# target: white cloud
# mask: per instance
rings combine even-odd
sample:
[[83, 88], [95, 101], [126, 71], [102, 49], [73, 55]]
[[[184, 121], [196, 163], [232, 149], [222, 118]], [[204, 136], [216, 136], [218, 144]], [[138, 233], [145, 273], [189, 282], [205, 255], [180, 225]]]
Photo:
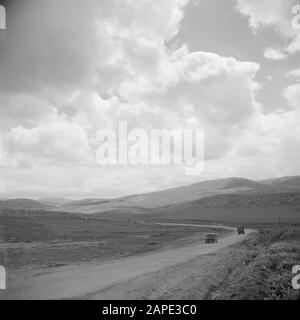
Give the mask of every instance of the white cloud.
[[274, 48], [266, 48], [264, 54], [265, 58], [273, 60], [281, 60], [285, 59], [288, 55], [288, 54], [284, 52], [280, 49]]
[[249, 24], [252, 29], [256, 31], [262, 28], [272, 27], [278, 34], [282, 35], [288, 44], [280, 49], [270, 48], [266, 49], [265, 57], [275, 60], [280, 60], [285, 58], [300, 51], [300, 39], [299, 30], [295, 29], [292, 24], [293, 18], [292, 9], [298, 3], [294, 0], [237, 0], [237, 7], [241, 13], [249, 18]]
[[[288, 10], [292, 8], [293, 0], [237, 0], [237, 6], [240, 11], [245, 15], [249, 17], [249, 23], [252, 28], [255, 29], [272, 25], [279, 28], [280, 32], [288, 32], [289, 28], [284, 28], [284, 26], [287, 27], [287, 22], [284, 18], [288, 18]], [[291, 10], [289, 13], [291, 14]]]
[[295, 69], [290, 71], [287, 75], [287, 77], [296, 77], [296, 78], [300, 77], [300, 67], [299, 69]]
[[27, 160], [31, 166], [31, 161], [35, 161], [39, 159], [45, 159], [53, 161], [57, 163], [63, 162], [74, 163], [82, 162], [87, 160], [89, 156], [89, 146], [87, 137], [85, 131], [78, 125], [69, 123], [65, 121], [57, 119], [57, 121], [46, 125], [32, 128], [29, 129], [21, 127], [16, 127], [10, 131], [6, 138], [6, 142], [9, 147], [11, 155], [16, 157], [21, 162], [21, 166]]
[[[242, 175], [249, 170], [255, 178], [262, 174], [279, 172], [285, 159], [278, 156], [277, 152], [291, 153], [288, 149], [295, 146], [297, 142], [284, 143], [297, 125], [292, 119], [296, 112], [264, 115], [255, 98], [260, 86], [256, 79], [260, 66], [256, 63], [201, 51], [193, 52], [184, 44], [168, 47], [167, 43], [179, 32], [187, 0], [136, 1], [132, 0], [86, 1], [62, 0], [57, 7], [53, 1], [38, 0], [33, 7], [23, 7], [17, 13], [11, 37], [6, 43], [0, 62], [1, 73], [0, 77], [1, 115], [4, 124], [1, 129], [0, 164], [4, 168], [1, 177], [7, 187], [5, 194], [46, 194], [70, 196], [90, 196], [116, 195], [141, 191], [149, 191], [196, 181], [185, 176], [183, 168], [96, 167], [93, 159], [97, 145], [95, 140], [97, 129], [117, 126], [119, 120], [128, 120], [130, 128], [204, 128], [206, 135], [206, 171], [202, 178], [218, 177], [224, 175]], [[271, 26], [279, 27], [282, 17], [281, 2], [239, 0], [239, 9], [249, 17], [251, 27], [256, 28]], [[291, 107], [299, 105], [299, 88], [291, 87], [286, 90], [286, 97]], [[267, 57], [280, 58], [280, 51], [266, 51]], [[246, 159], [251, 159], [251, 169], [244, 165]], [[281, 32], [290, 39], [294, 39], [292, 34]], [[136, 175], [143, 177], [137, 182]], [[24, 24], [25, 29], [18, 28]]]
[[2, 120], [0, 132], [21, 125], [27, 127], [33, 126], [39, 123], [46, 123], [50, 121], [55, 119], [57, 115], [57, 109], [48, 100], [43, 97], [38, 95], [28, 94], [0, 94], [1, 103], [0, 112], [0, 116]]
[[300, 112], [300, 85], [298, 82], [298, 84], [290, 86], [285, 90], [284, 95], [287, 100], [289, 105], [296, 109]]

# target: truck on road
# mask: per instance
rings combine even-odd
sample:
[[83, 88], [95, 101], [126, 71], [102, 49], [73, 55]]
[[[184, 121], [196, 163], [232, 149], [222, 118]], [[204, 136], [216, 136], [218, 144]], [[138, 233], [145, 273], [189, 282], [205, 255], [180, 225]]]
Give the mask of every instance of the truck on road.
[[213, 243], [217, 243], [218, 241], [217, 235], [213, 233], [211, 234], [207, 234], [206, 236], [205, 243], [208, 244]]
[[238, 225], [237, 230], [238, 235], [245, 234], [245, 227], [243, 226], [239, 226]]

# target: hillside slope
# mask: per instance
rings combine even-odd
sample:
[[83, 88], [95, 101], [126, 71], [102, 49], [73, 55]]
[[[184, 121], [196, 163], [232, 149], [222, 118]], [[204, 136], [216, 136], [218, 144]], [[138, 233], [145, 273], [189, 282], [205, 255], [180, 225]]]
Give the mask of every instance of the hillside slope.
[[119, 199], [98, 201], [87, 201], [83, 203], [75, 203], [71, 205], [62, 206], [59, 210], [71, 212], [92, 213], [107, 211], [125, 211], [130, 209], [132, 211], [142, 211], [167, 206], [200, 199], [206, 197], [221, 194], [265, 194], [274, 193], [274, 187], [262, 183], [240, 178], [227, 178], [229, 179], [211, 180], [172, 189], [149, 193], [120, 198]]
[[58, 211], [91, 214], [105, 212], [116, 212], [147, 213], [155, 209], [176, 206], [192, 207], [245, 208], [265, 206], [272, 206], [278, 202], [277, 206], [284, 205], [298, 205], [297, 201], [297, 193], [300, 193], [300, 177], [284, 177], [284, 178], [265, 180], [259, 182], [241, 178], [232, 178], [204, 181], [190, 185], [150, 193], [140, 194], [114, 199], [107, 199], [101, 198], [70, 201], [66, 199], [54, 199], [43, 198], [42, 202], [26, 199], [5, 200], [0, 202], [0, 208], [17, 209], [28, 209], [53, 210]]
[[271, 187], [274, 188], [279, 191], [292, 192], [300, 192], [300, 176], [295, 176], [293, 177], [284, 177], [275, 179], [271, 179], [262, 181], [260, 182]]
[[8, 200], [4, 200], [0, 201], [0, 209], [13, 209], [17, 210], [20, 209], [26, 210], [24, 209], [31, 210], [29, 209], [36, 210], [44, 210], [49, 209], [52, 207], [48, 205], [35, 200], [27, 199], [10, 199]]
[[191, 202], [180, 204], [179, 206], [185, 207], [214, 208], [255, 208], [266, 207], [289, 206], [300, 206], [300, 193], [271, 193], [269, 194], [264, 194], [260, 195], [254, 194], [250, 195], [242, 194], [225, 194], [217, 195], [196, 200]]
[[45, 197], [43, 198], [38, 199], [38, 201], [44, 204], [51, 206], [55, 206], [64, 205], [73, 201], [72, 199], [58, 198]]

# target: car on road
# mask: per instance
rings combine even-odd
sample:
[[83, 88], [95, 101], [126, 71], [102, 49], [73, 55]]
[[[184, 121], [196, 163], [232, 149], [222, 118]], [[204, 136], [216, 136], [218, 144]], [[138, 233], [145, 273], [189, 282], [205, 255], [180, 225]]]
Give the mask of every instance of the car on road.
[[245, 227], [243, 226], [238, 226], [237, 229], [238, 235], [245, 234]]
[[213, 233], [211, 234], [207, 234], [206, 236], [205, 243], [208, 244], [213, 243], [217, 243], [218, 241], [217, 235]]

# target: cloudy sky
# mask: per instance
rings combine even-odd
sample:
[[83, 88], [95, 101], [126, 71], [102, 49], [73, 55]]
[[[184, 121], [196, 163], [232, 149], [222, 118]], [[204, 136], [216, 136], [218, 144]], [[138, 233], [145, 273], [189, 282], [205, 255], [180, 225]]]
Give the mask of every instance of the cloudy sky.
[[[0, 31], [0, 197], [25, 197], [58, 196], [81, 198], [86, 197], [112, 197], [173, 187], [207, 179], [235, 176], [257, 179], [300, 174], [300, 63], [300, 30], [293, 27], [292, 8], [297, 4], [295, 0], [44, 0], [16, 0], [3, 2], [7, 11], [7, 31]], [[205, 132], [205, 171], [198, 177], [186, 176], [183, 166], [98, 166], [95, 157], [97, 147], [96, 134], [99, 129], [115, 127], [119, 120], [127, 120], [131, 128], [203, 128]]]

